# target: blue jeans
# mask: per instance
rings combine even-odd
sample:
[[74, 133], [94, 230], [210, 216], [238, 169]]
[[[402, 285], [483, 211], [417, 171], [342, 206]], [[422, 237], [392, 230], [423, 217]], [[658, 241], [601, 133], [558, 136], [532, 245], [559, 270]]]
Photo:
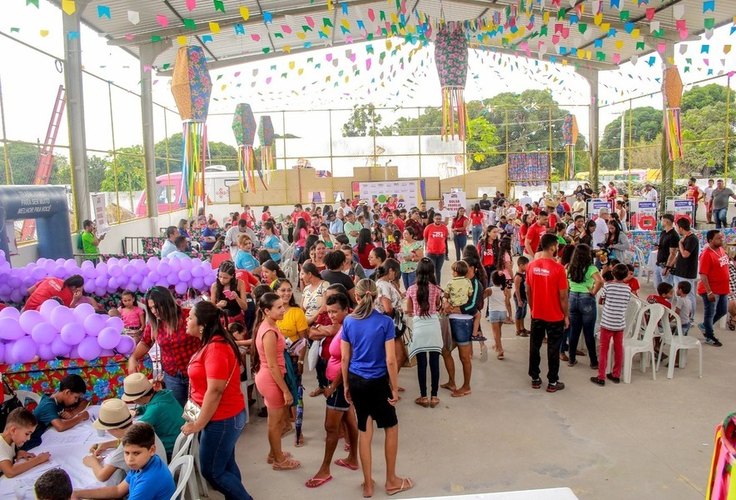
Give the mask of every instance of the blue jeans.
[[189, 377], [185, 374], [178, 373], [175, 375], [170, 375], [164, 372], [163, 375], [163, 381], [167, 389], [171, 391], [175, 399], [184, 407], [187, 401], [189, 394]]
[[717, 323], [727, 312], [728, 300], [728, 295], [715, 295], [716, 298], [714, 302], [710, 302], [706, 294], [701, 294], [704, 306], [704, 318], [703, 322], [705, 331], [703, 335], [707, 338], [715, 338], [714, 334], [713, 325]]
[[466, 233], [461, 235], [454, 235], [454, 239], [456, 254], [456, 260], [458, 261], [462, 260], [462, 252], [467, 243], [467, 237]]
[[654, 285], [655, 291], [659, 284], [663, 282], [670, 283], [668, 284], [673, 284], [673, 277], [671, 273], [664, 275], [662, 274], [663, 268], [659, 266], [655, 266], [654, 271]]
[[691, 290], [687, 297], [691, 304], [690, 324], [694, 319], [696, 308], [696, 280], [694, 279], [683, 278], [678, 276], [673, 276], [673, 285], [675, 288], [675, 295], [676, 293], [677, 287], [680, 282], [689, 282], [691, 286]]
[[472, 232], [473, 246], [477, 246], [483, 231], [483, 229], [482, 225], [476, 225], [472, 226]]
[[569, 297], [570, 330], [569, 349], [569, 359], [572, 364], [576, 359], [576, 353], [581, 331], [583, 333], [590, 360], [591, 366], [596, 366], [598, 362], [596, 351], [594, 332], [597, 310], [595, 297], [589, 293], [570, 292]]
[[244, 409], [239, 414], [227, 419], [209, 422], [202, 431], [200, 437], [200, 462], [203, 476], [209, 481], [216, 490], [224, 494], [226, 500], [248, 500], [252, 498], [243, 486], [240, 471], [236, 462], [234, 454], [235, 446], [245, 426], [245, 419], [246, 413]]
[[435, 267], [435, 275], [437, 283], [441, 283], [441, 275], [442, 267], [444, 263], [445, 259], [445, 254], [435, 254], [427, 253], [426, 255], [433, 263]]
[[713, 211], [713, 217], [715, 221], [716, 225], [716, 229], [728, 227], [727, 220], [727, 213], [728, 209], [726, 206], [725, 208], [715, 209]]
[[402, 278], [405, 289], [407, 291], [409, 287], [415, 283], [416, 279], [416, 271], [411, 271], [413, 272], [406, 273], [402, 273]]

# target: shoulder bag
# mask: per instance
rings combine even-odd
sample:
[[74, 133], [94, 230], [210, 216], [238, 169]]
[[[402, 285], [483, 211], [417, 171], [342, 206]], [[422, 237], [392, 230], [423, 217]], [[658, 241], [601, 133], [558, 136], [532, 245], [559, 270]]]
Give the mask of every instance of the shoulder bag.
[[[182, 417], [188, 422], [193, 423], [197, 421], [201, 413], [201, 406], [192, 399], [191, 380], [189, 383], [189, 393], [187, 401], [184, 407]], [[227, 388], [239, 364], [238, 360], [236, 357], [234, 366], [229, 376], [223, 391]]]

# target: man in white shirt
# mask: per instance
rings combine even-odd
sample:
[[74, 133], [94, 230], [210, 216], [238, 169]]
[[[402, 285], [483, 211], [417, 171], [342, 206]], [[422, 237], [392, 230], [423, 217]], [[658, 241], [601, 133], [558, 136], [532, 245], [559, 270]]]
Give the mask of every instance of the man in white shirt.
[[596, 220], [596, 228], [592, 235], [592, 239], [593, 249], [596, 250], [599, 248], [598, 245], [605, 242], [608, 232], [608, 221], [610, 217], [610, 213], [608, 208], [604, 207], [599, 209], [599, 216]]
[[659, 201], [657, 192], [650, 183], [647, 183], [644, 188], [642, 195], [644, 201], [653, 202], [657, 203]]
[[226, 232], [224, 246], [229, 249], [233, 261], [238, 251], [238, 236], [242, 233], [246, 233], [251, 239], [255, 249], [258, 245], [259, 241], [255, 234], [251, 229], [247, 227], [247, 223], [244, 219], [240, 219], [237, 226], [233, 226]]
[[176, 238], [179, 236], [179, 229], [175, 226], [169, 226], [166, 230], [166, 240], [163, 244], [161, 250], [161, 258], [165, 258], [169, 257], [171, 253], [175, 252], [177, 249], [175, 243]]
[[519, 202], [523, 209], [524, 208], [525, 208], [527, 204], [530, 205], [532, 204], [532, 200], [530, 196], [528, 195], [528, 191], [524, 191], [523, 190], [522, 195], [519, 199]]
[[713, 209], [712, 201], [713, 197], [712, 196], [714, 188], [714, 180], [709, 178], [707, 186], [704, 190], [704, 202], [706, 207], [706, 211], [707, 223], [710, 224], [714, 223], [712, 219], [712, 215]]

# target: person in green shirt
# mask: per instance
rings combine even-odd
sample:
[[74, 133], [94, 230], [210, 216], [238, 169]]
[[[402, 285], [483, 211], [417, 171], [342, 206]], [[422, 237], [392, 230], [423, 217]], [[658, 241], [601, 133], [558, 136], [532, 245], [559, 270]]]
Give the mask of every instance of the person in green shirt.
[[346, 221], [344, 224], [344, 231], [348, 238], [350, 246], [355, 246], [360, 231], [363, 227], [361, 223], [356, 221], [355, 213], [349, 212], [345, 215]]
[[[560, 356], [562, 360], [567, 360], [569, 366], [574, 366], [577, 362], [577, 345], [582, 331], [588, 351], [591, 367], [597, 369], [598, 363], [596, 352], [594, 332], [597, 313], [597, 304], [596, 295], [603, 285], [603, 280], [598, 269], [593, 263], [591, 248], [585, 244], [580, 243], [575, 248], [568, 267], [569, 305], [570, 322], [569, 355], [565, 355], [562, 351]], [[560, 350], [564, 349], [564, 343]]]
[[139, 421], [147, 423], [151, 425], [164, 446], [168, 460], [171, 461], [173, 449], [181, 428], [185, 422], [182, 416], [183, 409], [179, 402], [175, 399], [172, 392], [166, 389], [154, 391], [151, 383], [143, 373], [134, 373], [124, 378], [124, 393], [121, 399], [128, 403], [134, 403], [139, 405], [138, 411]]
[[105, 234], [97, 238], [96, 231], [96, 226], [94, 222], [90, 220], [85, 220], [83, 223], [83, 231], [81, 234], [82, 249], [86, 260], [96, 261], [99, 256], [98, 246], [105, 237]]

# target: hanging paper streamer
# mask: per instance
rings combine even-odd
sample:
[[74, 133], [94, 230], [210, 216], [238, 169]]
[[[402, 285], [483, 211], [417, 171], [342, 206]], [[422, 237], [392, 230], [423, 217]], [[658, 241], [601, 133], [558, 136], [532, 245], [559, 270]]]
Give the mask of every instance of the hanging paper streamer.
[[171, 90], [183, 124], [182, 179], [179, 200], [180, 205], [186, 206], [191, 215], [197, 204], [196, 197], [200, 196], [201, 206], [205, 207], [206, 199], [204, 187], [204, 169], [207, 153], [206, 128], [205, 124], [207, 117], [212, 85], [203, 50], [199, 47], [181, 47], [178, 51], [172, 76]]
[[459, 140], [464, 141], [466, 137], [466, 128], [468, 119], [463, 94], [466, 81], [468, 65], [468, 56], [467, 41], [462, 24], [450, 22], [440, 27], [435, 40], [435, 62], [442, 89], [442, 129], [441, 134], [443, 139], [450, 137], [454, 139], [456, 135]]
[[275, 168], [275, 138], [273, 125], [270, 116], [265, 115], [260, 118], [259, 139], [261, 150], [261, 164], [258, 170], [262, 183], [266, 189], [270, 176], [270, 172]]
[[569, 114], [565, 118], [563, 124], [563, 137], [566, 149], [566, 158], [564, 174], [564, 179], [572, 180], [574, 176], [574, 164], [575, 146], [577, 142], [579, 131], [575, 115]]
[[256, 188], [254, 172], [255, 165], [254, 142], [256, 131], [256, 122], [251, 108], [249, 104], [241, 103], [236, 106], [235, 114], [232, 125], [232, 129], [238, 145], [238, 167], [240, 178], [240, 187], [241, 193], [248, 192], [256, 192]]
[[681, 125], [681, 103], [683, 86], [677, 66], [672, 66], [665, 69], [664, 74], [663, 86], [662, 90], [665, 98], [666, 109], [665, 118], [665, 133], [669, 159], [672, 160], [683, 158], [683, 145]]

